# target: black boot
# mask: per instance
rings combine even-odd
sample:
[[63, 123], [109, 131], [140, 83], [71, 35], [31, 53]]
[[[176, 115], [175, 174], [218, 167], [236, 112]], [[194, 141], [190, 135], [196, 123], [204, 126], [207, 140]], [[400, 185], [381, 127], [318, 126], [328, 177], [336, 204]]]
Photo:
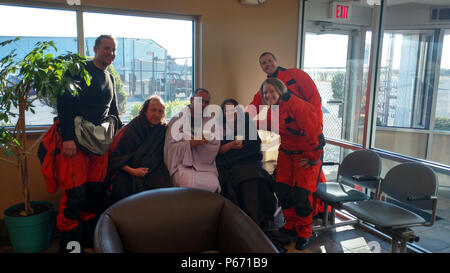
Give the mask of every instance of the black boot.
[[280, 228], [279, 229], [278, 231], [289, 241], [288, 243], [292, 242], [293, 240], [294, 242], [297, 237], [297, 231], [296, 233], [295, 228], [293, 228], [289, 230], [285, 228], [284, 229], [284, 226]]
[[284, 246], [294, 241], [297, 236], [296, 232], [293, 230], [287, 230], [283, 227], [278, 230], [271, 230], [265, 231], [266, 236], [275, 244], [278, 244]]
[[79, 233], [79, 229], [78, 227], [71, 230], [61, 232], [60, 236], [59, 249], [59, 253], [81, 253], [81, 247], [79, 237], [80, 239]]
[[311, 237], [306, 238], [298, 237], [297, 240], [295, 247], [298, 250], [304, 250], [308, 248], [311, 240]]

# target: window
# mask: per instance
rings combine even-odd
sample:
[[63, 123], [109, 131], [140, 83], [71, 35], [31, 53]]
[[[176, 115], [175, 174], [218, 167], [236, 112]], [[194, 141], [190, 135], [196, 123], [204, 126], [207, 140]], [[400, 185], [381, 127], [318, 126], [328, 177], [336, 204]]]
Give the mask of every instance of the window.
[[434, 130], [450, 132], [450, 30], [446, 30], [443, 42], [442, 49], [442, 55], [440, 69], [440, 74], [438, 87], [438, 91], [436, 103], [435, 118]]
[[118, 89], [118, 102], [122, 120], [126, 122], [136, 115], [139, 107], [148, 96], [155, 94], [161, 96], [165, 102], [169, 118], [186, 104], [191, 95], [193, 84], [192, 48], [193, 42], [193, 20], [164, 19], [147, 17], [124, 15], [119, 15], [85, 12], [83, 16], [84, 24], [84, 48], [86, 56], [94, 56], [93, 49], [95, 38], [102, 34], [110, 34], [116, 38], [117, 45], [116, 58], [112, 67], [120, 85]]
[[448, 156], [448, 152], [450, 149], [449, 143], [450, 135], [450, 29], [447, 29], [443, 38], [442, 51], [442, 55], [441, 59], [437, 94], [435, 102], [436, 102], [434, 117], [434, 123], [430, 148], [429, 159], [436, 162], [440, 162], [447, 165], [450, 165], [450, 156]]
[[[0, 25], [5, 26], [9, 26], [0, 28], [0, 41], [4, 41], [12, 39], [20, 35], [22, 38], [14, 44], [11, 44], [5, 47], [0, 47], [0, 58], [6, 56], [14, 47], [19, 58], [23, 58], [34, 46], [39, 41], [54, 41], [58, 52], [48, 51], [55, 55], [59, 52], [63, 53], [67, 51], [73, 52], [77, 52], [77, 41], [76, 14], [74, 11], [34, 8], [0, 5]], [[39, 101], [34, 102], [36, 114], [30, 113], [26, 113], [26, 121], [27, 125], [45, 125], [53, 123], [54, 112], [53, 107], [46, 105]], [[15, 124], [15, 120], [12, 120], [11, 124]]]
[[[326, 0], [304, 1], [304, 34], [303, 69], [310, 74], [318, 87], [321, 96], [324, 115], [324, 133], [329, 143], [325, 146], [324, 155], [326, 161], [341, 161], [347, 153], [349, 148], [353, 150], [361, 146], [373, 149], [382, 156], [383, 164], [382, 176], [391, 168], [403, 161], [418, 160], [423, 161], [436, 170], [439, 179], [438, 206], [437, 220], [432, 230], [415, 230], [421, 238], [417, 244], [427, 250], [448, 252], [450, 244], [441, 238], [448, 237], [449, 206], [450, 168], [450, 79], [450, 20], [431, 19], [430, 9], [443, 4], [438, 0], [417, 1], [411, 0], [393, 1], [343, 1], [352, 8], [350, 19], [342, 19], [330, 18], [330, 1]], [[331, 178], [336, 170], [326, 167], [327, 177]], [[366, 112], [369, 126], [365, 127]], [[382, 32], [378, 32], [380, 25]]]
[[[115, 76], [119, 107], [122, 121], [127, 122], [137, 115], [140, 106], [147, 97], [153, 94], [159, 95], [166, 103], [168, 119], [187, 104], [193, 88], [193, 31], [194, 23], [193, 19], [167, 19], [128, 15], [122, 15], [102, 13], [83, 12], [84, 37], [77, 37], [77, 13], [72, 10], [63, 10], [0, 5], [0, 24], [7, 27], [0, 29], [0, 41], [8, 40], [18, 36], [22, 36], [21, 40], [6, 47], [0, 48], [0, 58], [8, 54], [13, 48], [17, 48], [18, 57], [24, 57], [19, 54], [27, 52], [39, 41], [54, 41], [59, 52], [78, 52], [78, 40], [83, 40], [84, 54], [89, 60], [94, 57], [94, 44], [96, 37], [102, 34], [110, 34], [116, 39], [117, 45], [116, 59], [108, 69]], [[34, 102], [36, 114], [27, 113], [26, 118], [27, 125], [48, 125], [53, 123], [53, 119], [56, 114], [53, 106], [46, 105], [39, 101]]]
[[382, 59], [381, 61], [377, 111], [377, 125], [382, 126], [413, 128], [419, 128], [423, 129], [429, 127], [431, 104], [430, 95], [432, 95], [431, 79], [430, 76], [436, 73], [431, 73], [435, 68], [426, 60], [432, 60], [433, 46], [435, 46], [434, 39], [432, 31], [388, 31], [384, 32]]
[[[413, 20], [404, 20], [409, 17], [409, 12], [397, 6], [389, 6], [385, 8], [386, 17], [382, 43], [381, 59], [376, 97], [376, 125], [374, 147], [401, 155], [435, 162], [448, 165], [450, 161], [448, 154], [448, 140], [450, 136], [445, 128], [445, 123], [449, 116], [447, 81], [446, 74], [450, 56], [445, 50], [445, 43], [448, 39], [448, 30], [434, 26], [424, 26], [422, 21], [427, 19], [429, 7], [425, 5], [411, 6], [413, 12], [423, 15], [417, 17]], [[441, 23], [449, 25], [448, 21]]]

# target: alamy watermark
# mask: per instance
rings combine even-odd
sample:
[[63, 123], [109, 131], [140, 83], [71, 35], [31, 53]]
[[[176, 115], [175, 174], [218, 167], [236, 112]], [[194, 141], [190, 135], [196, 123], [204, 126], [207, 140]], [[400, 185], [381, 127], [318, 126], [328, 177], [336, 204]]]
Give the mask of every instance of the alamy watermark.
[[69, 253], [81, 253], [81, 246], [79, 242], [77, 241], [69, 241], [66, 246], [66, 249], [70, 251]]
[[381, 253], [381, 247], [379, 242], [377, 241], [371, 241], [367, 243], [368, 246], [371, 253]]
[[[205, 139], [209, 141], [218, 140], [233, 140], [239, 138], [239, 140], [257, 140], [258, 133], [257, 132], [258, 129], [272, 132], [278, 134], [279, 132], [279, 105], [271, 105], [268, 110], [271, 116], [270, 121], [270, 128], [268, 128], [267, 119], [259, 123], [259, 128], [255, 125], [259, 120], [253, 121], [246, 125], [246, 119], [243, 105], [225, 105], [224, 112], [219, 105], [209, 105], [203, 109], [202, 106], [202, 99], [199, 97], [194, 97], [194, 101], [192, 105], [183, 109], [177, 116], [173, 117], [174, 121], [170, 132], [172, 137], [175, 141], [188, 140], [200, 140]], [[256, 117], [263, 109], [269, 107], [265, 105], [259, 106], [259, 110], [253, 105], [249, 105], [246, 110], [250, 117]]]

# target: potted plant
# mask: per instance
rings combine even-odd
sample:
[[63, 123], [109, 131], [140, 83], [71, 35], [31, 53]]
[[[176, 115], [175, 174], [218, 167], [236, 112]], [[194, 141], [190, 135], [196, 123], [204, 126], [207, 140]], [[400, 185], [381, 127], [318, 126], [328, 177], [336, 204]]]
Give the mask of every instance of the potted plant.
[[[20, 235], [14, 234], [22, 230], [16, 221], [29, 221], [42, 216], [46, 217], [50, 222], [54, 216], [54, 208], [50, 202], [30, 202], [28, 167], [28, 156], [32, 154], [30, 150], [35, 146], [27, 147], [25, 112], [29, 111], [35, 114], [33, 102], [37, 100], [44, 100], [56, 102], [56, 97], [62, 92], [68, 91], [76, 94], [80, 87], [79, 83], [72, 78], [75, 77], [83, 79], [90, 85], [89, 73], [84, 69], [85, 58], [77, 54], [69, 52], [59, 56], [55, 56], [47, 52], [52, 48], [57, 51], [53, 41], [37, 42], [35, 46], [24, 58], [18, 59], [15, 48], [6, 56], [0, 60], [0, 146], [5, 152], [7, 158], [0, 157], [1, 159], [17, 166], [19, 171], [24, 203], [7, 208], [3, 213], [13, 247], [16, 252], [40, 252], [44, 246], [32, 246], [28, 249], [14, 237], [21, 237], [25, 240], [36, 242], [40, 240], [33, 235]], [[0, 47], [16, 42], [21, 37], [0, 43]], [[43, 230], [49, 236], [48, 245], [51, 238], [48, 229]], [[10, 228], [9, 224], [13, 224], [15, 228]], [[9, 126], [13, 121], [16, 125]], [[30, 222], [24, 224], [29, 226]]]

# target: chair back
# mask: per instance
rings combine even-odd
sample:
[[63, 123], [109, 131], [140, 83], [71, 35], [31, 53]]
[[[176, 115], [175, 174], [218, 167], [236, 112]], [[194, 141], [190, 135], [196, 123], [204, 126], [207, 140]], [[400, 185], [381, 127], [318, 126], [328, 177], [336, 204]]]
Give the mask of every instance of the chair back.
[[428, 197], [437, 195], [438, 187], [438, 180], [436, 175], [431, 168], [421, 163], [415, 162], [410, 162], [406, 163], [403, 163], [396, 166], [389, 170], [381, 184], [381, 188], [382, 192], [402, 203], [425, 210], [433, 210], [433, 200], [419, 200], [413, 201], [407, 199], [409, 198], [415, 198], [422, 199]]
[[261, 253], [277, 253], [276, 249], [257, 224], [233, 203], [220, 195], [199, 189], [174, 187], [147, 191], [125, 198], [111, 206], [103, 213], [98, 222], [95, 233], [95, 251], [101, 253], [134, 252], [142, 252], [151, 253], [158, 252], [167, 253], [171, 252], [188, 253], [210, 251], [244, 253], [256, 252]]
[[377, 187], [375, 182], [368, 183], [366, 182], [358, 182], [352, 179], [352, 176], [356, 175], [375, 176], [379, 176], [381, 172], [381, 160], [379, 156], [374, 152], [370, 150], [365, 149], [354, 151], [346, 156], [342, 161], [339, 167], [338, 174], [339, 181], [355, 184], [372, 189]]

